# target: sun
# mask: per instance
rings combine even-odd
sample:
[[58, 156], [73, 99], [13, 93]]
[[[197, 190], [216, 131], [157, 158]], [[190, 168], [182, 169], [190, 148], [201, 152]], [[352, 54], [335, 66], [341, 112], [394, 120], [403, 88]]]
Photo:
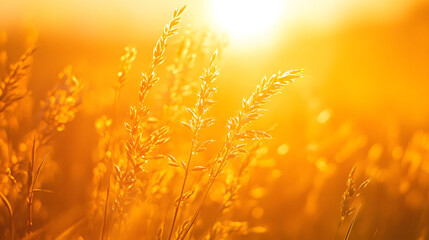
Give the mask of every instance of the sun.
[[282, 10], [282, 0], [211, 0], [211, 7], [214, 20], [216, 27], [224, 31], [232, 38], [247, 38], [270, 33], [273, 29], [278, 21]]

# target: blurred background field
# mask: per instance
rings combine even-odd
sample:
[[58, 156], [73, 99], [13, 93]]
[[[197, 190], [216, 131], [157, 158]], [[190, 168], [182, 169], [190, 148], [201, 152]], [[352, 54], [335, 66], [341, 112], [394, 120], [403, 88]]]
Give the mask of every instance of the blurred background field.
[[[58, 193], [59, 198], [43, 194], [35, 200], [34, 230], [42, 229], [76, 209], [85, 214], [84, 205], [91, 201], [94, 160], [97, 151], [98, 137], [94, 123], [101, 115], [113, 113], [114, 89], [123, 49], [129, 45], [135, 47], [138, 53], [121, 96], [118, 113], [121, 122], [126, 119], [130, 104], [137, 101], [137, 91], [142, 72], [146, 72], [152, 58], [152, 50], [174, 8], [188, 4], [179, 32], [168, 44], [166, 62], [160, 69], [161, 82], [150, 95], [151, 108], [158, 109], [163, 99], [162, 93], [166, 87], [166, 69], [173, 61], [181, 37], [187, 31], [220, 35], [219, 47], [226, 44], [220, 56], [217, 103], [213, 109], [218, 130], [209, 133], [221, 141], [226, 132], [223, 123], [241, 107], [241, 98], [249, 96], [264, 75], [299, 68], [304, 69], [303, 78], [272, 99], [264, 118], [256, 122], [257, 128], [267, 129], [276, 124], [273, 138], [265, 141], [261, 158], [250, 170], [230, 217], [235, 221], [246, 221], [251, 226], [261, 226], [261, 232], [255, 231], [246, 236], [232, 235], [230, 239], [334, 239], [340, 214], [341, 197], [346, 188], [347, 177], [352, 166], [357, 165], [357, 184], [370, 177], [371, 182], [359, 197], [360, 210], [349, 239], [429, 239], [429, 19], [429, 2], [425, 0], [354, 0], [256, 1], [256, 6], [276, 2], [278, 16], [258, 31], [240, 33], [222, 24], [228, 13], [216, 12], [216, 4], [211, 1], [136, 1], [82, 1], [0, 1], [0, 72], [2, 77], [7, 74], [9, 64], [16, 63], [29, 46], [37, 46], [28, 79], [31, 96], [22, 99], [11, 119], [0, 119], [1, 134], [7, 133], [10, 144], [16, 148], [29, 131], [37, 126], [41, 118], [39, 103], [46, 96], [46, 92], [58, 82], [58, 75], [67, 65], [71, 65], [76, 76], [84, 85], [82, 103], [74, 120], [67, 125], [66, 130], [53, 138], [51, 154], [42, 170], [39, 184]], [[230, 8], [236, 18], [228, 20], [231, 24], [247, 11], [245, 3], [234, 9], [235, 4], [219, 0], [225, 9]], [[210, 51], [197, 64], [195, 76], [200, 75], [210, 56]], [[7, 218], [1, 218], [2, 233], [7, 231]], [[210, 219], [210, 209], [215, 208], [213, 202], [207, 208], [205, 219]], [[267, 16], [254, 14], [253, 19], [259, 19]], [[7, 216], [6, 210], [2, 209], [2, 216]], [[93, 239], [95, 235], [88, 234], [88, 239]]]

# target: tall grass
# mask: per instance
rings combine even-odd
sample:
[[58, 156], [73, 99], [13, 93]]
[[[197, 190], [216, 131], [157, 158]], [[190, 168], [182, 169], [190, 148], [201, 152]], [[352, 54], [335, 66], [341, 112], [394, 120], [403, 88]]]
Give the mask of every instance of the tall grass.
[[[28, 49], [0, 80], [0, 196], [1, 202], [0, 239], [272, 239], [314, 239], [319, 233], [308, 233], [306, 229], [312, 227], [319, 230], [331, 239], [350, 239], [361, 230], [379, 232], [370, 228], [375, 221], [367, 211], [368, 203], [377, 204], [373, 188], [384, 186], [397, 202], [407, 202], [417, 210], [427, 210], [427, 192], [429, 134], [417, 131], [405, 148], [401, 142], [389, 141], [384, 154], [382, 144], [369, 145], [367, 137], [348, 124], [337, 126], [328, 125], [331, 112], [326, 109], [308, 110], [308, 118], [298, 119], [309, 127], [287, 145], [279, 140], [284, 133], [265, 127], [276, 123], [276, 119], [262, 118], [274, 96], [288, 90], [304, 74], [301, 69], [282, 71], [264, 77], [254, 91], [241, 101], [241, 108], [228, 118], [227, 110], [217, 109], [229, 103], [222, 93], [221, 83], [229, 83], [222, 74], [222, 53], [228, 51], [225, 39], [212, 33], [188, 29], [180, 31], [186, 6], [175, 10], [153, 48], [149, 66], [138, 79], [133, 74], [135, 63], [146, 57], [137, 54], [137, 48], [126, 46], [123, 55], [118, 55], [119, 71], [112, 75], [113, 100], [93, 113], [85, 104], [91, 100], [91, 82], [79, 79], [68, 65], [59, 75], [59, 82], [40, 99], [32, 95], [27, 82], [33, 59], [38, 57], [35, 48]], [[138, 82], [138, 87], [131, 92], [137, 96], [136, 101], [129, 103], [128, 113], [123, 115], [126, 88]], [[416, 236], [423, 240], [427, 235], [427, 212], [420, 215]], [[355, 165], [348, 175], [345, 190], [341, 196], [344, 181], [333, 178], [349, 171], [349, 163], [358, 161], [363, 170], [357, 174]], [[68, 163], [68, 155], [77, 156], [71, 152], [80, 152], [90, 169]], [[95, 120], [91, 129], [69, 124], [82, 116], [78, 123]], [[74, 178], [82, 172], [87, 172], [90, 177], [71, 183], [63, 182]], [[77, 147], [68, 145], [74, 139], [76, 146], [88, 145], [92, 155]], [[290, 126], [290, 122], [279, 121], [278, 126]], [[357, 186], [358, 177], [369, 178]], [[32, 114], [23, 114], [25, 107], [32, 109]], [[296, 214], [293, 221], [284, 220], [291, 214]], [[300, 172], [288, 171], [290, 167], [300, 168]], [[169, 51], [175, 48], [177, 53], [170, 57]], [[370, 223], [363, 227], [360, 222], [365, 220]], [[336, 210], [339, 205], [340, 209], [339, 222]], [[73, 186], [66, 190], [61, 186]], [[74, 201], [80, 204], [67, 205]], [[373, 182], [368, 186], [370, 176]], [[383, 157], [390, 161], [382, 162]]]

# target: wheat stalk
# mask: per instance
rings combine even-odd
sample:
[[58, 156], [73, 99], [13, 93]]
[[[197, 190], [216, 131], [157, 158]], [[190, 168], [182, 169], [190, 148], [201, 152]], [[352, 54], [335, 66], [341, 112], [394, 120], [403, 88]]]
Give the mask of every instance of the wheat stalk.
[[356, 164], [351, 170], [348, 176], [347, 183], [347, 187], [345, 191], [342, 196], [342, 199], [340, 211], [340, 218], [337, 229], [335, 239], [337, 239], [339, 231], [341, 225], [349, 215], [355, 211], [355, 208], [351, 206], [353, 203], [361, 193], [363, 189], [367, 186], [370, 181], [370, 179], [368, 179], [363, 182], [356, 188], [355, 179], [354, 181], [354, 176], [356, 169]]
[[251, 163], [257, 156], [257, 151], [261, 146], [261, 142], [258, 142], [252, 146], [246, 155], [246, 156], [241, 162], [238, 170], [236, 174], [234, 174], [232, 180], [228, 184], [224, 196], [223, 202], [219, 208], [219, 212], [216, 216], [216, 220], [214, 225], [212, 227], [207, 238], [211, 240], [212, 239], [219, 239], [218, 236], [220, 235], [224, 236], [220, 239], [226, 239], [231, 231], [224, 231], [225, 229], [222, 222], [218, 220], [219, 216], [227, 210], [231, 208], [233, 204], [236, 200], [238, 198], [237, 193], [241, 186], [241, 182], [247, 171]]
[[157, 73], [157, 68], [165, 61], [165, 52], [167, 45], [167, 40], [178, 32], [178, 25], [181, 20], [181, 16], [186, 6], [174, 11], [171, 21], [166, 25], [160, 38], [159, 38], [153, 51], [152, 63], [148, 74], [142, 73], [142, 79], [140, 83], [138, 98], [138, 104], [130, 107], [130, 112], [128, 121], [124, 124], [128, 134], [128, 139], [126, 143], [127, 161], [126, 167], [121, 169], [117, 164], [115, 167], [118, 184], [120, 189], [124, 189], [124, 192], [118, 191], [116, 203], [116, 208], [119, 208], [121, 223], [125, 205], [129, 205], [127, 193], [134, 185], [136, 180], [136, 176], [139, 172], [143, 171], [142, 166], [148, 159], [148, 155], [159, 145], [164, 143], [168, 140], [167, 133], [169, 128], [165, 126], [151, 132], [145, 140], [143, 134], [143, 125], [148, 122], [150, 108], [146, 105], [145, 100], [150, 90], [159, 80]]
[[[171, 228], [168, 239], [171, 239], [175, 224], [184, 195], [184, 190], [186, 186], [186, 182], [190, 171], [198, 171], [206, 169], [201, 166], [197, 166], [191, 169], [190, 168], [192, 157], [196, 153], [204, 151], [213, 140], [208, 140], [201, 142], [198, 141], [198, 136], [201, 130], [214, 124], [214, 118], [206, 117], [208, 111], [214, 103], [213, 97], [216, 92], [216, 88], [213, 87], [213, 82], [217, 79], [219, 72], [215, 63], [217, 55], [217, 51], [215, 51], [210, 60], [210, 67], [204, 71], [204, 74], [200, 78], [202, 82], [201, 89], [197, 96], [199, 97], [194, 108], [188, 108], [191, 118], [189, 122], [183, 124], [186, 126], [192, 131], [193, 136], [191, 142], [191, 148], [188, 159], [186, 163], [181, 164], [185, 170], [185, 175], [181, 187], [180, 193], [175, 210]], [[174, 165], [179, 166], [177, 162]]]
[[44, 189], [39, 189], [36, 191], [35, 184], [40, 174], [40, 170], [48, 155], [47, 154], [40, 164], [33, 178], [33, 174], [35, 161], [35, 155], [37, 150], [48, 143], [56, 132], [64, 131], [65, 127], [65, 124], [74, 119], [75, 115], [77, 111], [77, 107], [80, 103], [80, 93], [83, 87], [83, 86], [72, 73], [71, 67], [67, 67], [59, 76], [63, 81], [63, 83], [55, 88], [48, 94], [48, 98], [41, 103], [44, 113], [42, 121], [37, 130], [39, 134], [34, 137], [32, 147], [31, 158], [28, 165], [27, 174], [27, 189], [28, 189], [26, 198], [27, 208], [27, 234], [31, 233], [32, 219], [32, 209], [34, 194], [35, 192], [52, 192]]
[[164, 29], [163, 33], [157, 42], [155, 49], [154, 47], [152, 64], [150, 68], [149, 74], [142, 74], [142, 80], [140, 84], [139, 95], [139, 104], [131, 107], [129, 120], [125, 125], [129, 135], [129, 139], [126, 145], [128, 159], [133, 166], [135, 171], [138, 171], [139, 166], [145, 162], [144, 157], [149, 151], [155, 147], [154, 144], [158, 145], [166, 141], [167, 139], [165, 135], [169, 129], [166, 126], [152, 133], [147, 142], [150, 145], [142, 145], [142, 140], [143, 138], [141, 129], [143, 122], [149, 117], [149, 109], [145, 104], [146, 97], [150, 89], [157, 83], [159, 79], [156, 74], [157, 67], [165, 61], [165, 51], [167, 44], [167, 39], [177, 33], [181, 15], [186, 7], [182, 7], [181, 9], [175, 9], [172, 20], [167, 25]]
[[80, 94], [83, 86], [78, 80], [72, 72], [71, 66], [67, 66], [59, 75], [59, 77], [63, 82], [59, 85], [49, 92], [47, 99], [40, 104], [44, 112], [42, 122], [39, 126], [38, 133], [38, 137], [40, 142], [40, 146], [47, 144], [56, 132], [60, 132], [64, 130], [67, 123], [73, 120], [80, 104], [81, 98]]
[[118, 79], [117, 80], [117, 86], [114, 87], [115, 91], [115, 110], [117, 107], [117, 105], [119, 101], [120, 93], [121, 90], [124, 86], [129, 72], [136, 57], [137, 53], [136, 49], [133, 47], [128, 46], [124, 48], [125, 53], [120, 57], [121, 63], [120, 68], [117, 75]]
[[16, 102], [21, 99], [27, 94], [27, 90], [21, 91], [20, 87], [23, 83], [27, 74], [27, 71], [31, 64], [34, 52], [35, 52], [36, 48], [29, 48], [25, 54], [23, 54], [19, 61], [11, 66], [11, 69], [7, 77], [3, 79], [0, 78], [0, 115], [9, 107]]
[[173, 63], [167, 68], [168, 74], [168, 86], [167, 90], [165, 94], [165, 102], [163, 108], [170, 121], [174, 120], [180, 112], [180, 104], [182, 103], [183, 97], [191, 86], [187, 80], [187, 76], [194, 65], [196, 54], [191, 50], [193, 42], [191, 39], [191, 34], [189, 30], [186, 30], [179, 44], [177, 53]]
[[244, 150], [245, 144], [241, 144], [245, 140], [261, 139], [269, 137], [271, 136], [267, 133], [259, 130], [244, 130], [245, 127], [252, 122], [262, 116], [263, 106], [270, 101], [273, 96], [281, 92], [282, 89], [287, 85], [294, 82], [298, 78], [300, 77], [301, 70], [293, 70], [282, 73], [275, 74], [268, 78], [264, 77], [261, 84], [257, 86], [256, 90], [248, 99], [243, 99], [242, 108], [236, 116], [229, 119], [227, 123], [228, 130], [225, 142], [214, 159], [210, 172], [210, 177], [208, 186], [203, 196], [203, 200], [186, 228], [179, 238], [184, 240], [189, 231], [195, 223], [211, 189], [217, 177], [219, 176], [230, 159], [237, 157], [241, 153], [247, 152]]
[[35, 157], [36, 151], [36, 136], [34, 136], [33, 140], [31, 156], [31, 160], [29, 164], [28, 163], [27, 178], [27, 195], [26, 199], [27, 205], [27, 234], [31, 234], [31, 229], [33, 222], [32, 223], [33, 215], [32, 211], [33, 205], [34, 193], [37, 192], [47, 192], [51, 193], [53, 192], [48, 190], [42, 189], [35, 189], [35, 185], [39, 176], [40, 176], [41, 169], [48, 155], [47, 153], [46, 155], [39, 165], [35, 173], [34, 178], [33, 175], [34, 167], [36, 156]]
[[115, 91], [114, 102], [114, 120], [110, 119], [105, 116], [102, 117], [99, 127], [100, 127], [102, 137], [106, 138], [108, 139], [104, 139], [105, 145], [102, 152], [103, 158], [107, 167], [106, 175], [107, 181], [107, 186], [104, 206], [103, 221], [101, 230], [100, 239], [102, 240], [104, 239], [105, 229], [107, 222], [107, 216], [109, 200], [111, 185], [111, 173], [113, 164], [106, 159], [105, 158], [110, 147], [111, 128], [106, 128], [111, 125], [112, 121], [116, 122], [116, 119], [119, 102], [120, 93], [125, 84], [126, 79], [129, 72], [136, 57], [137, 53], [136, 48], [128, 46], [124, 48], [125, 52], [120, 59], [121, 63], [120, 68], [117, 75], [117, 86], [114, 87]]

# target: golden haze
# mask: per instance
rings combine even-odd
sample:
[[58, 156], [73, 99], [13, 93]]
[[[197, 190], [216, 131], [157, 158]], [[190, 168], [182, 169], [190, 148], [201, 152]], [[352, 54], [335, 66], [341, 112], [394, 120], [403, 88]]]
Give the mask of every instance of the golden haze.
[[429, 239], [429, 112], [427, 108], [429, 100], [429, 2], [421, 0], [236, 1], [95, 1], [5, 1], [0, 2], [0, 239], [390, 239]]

